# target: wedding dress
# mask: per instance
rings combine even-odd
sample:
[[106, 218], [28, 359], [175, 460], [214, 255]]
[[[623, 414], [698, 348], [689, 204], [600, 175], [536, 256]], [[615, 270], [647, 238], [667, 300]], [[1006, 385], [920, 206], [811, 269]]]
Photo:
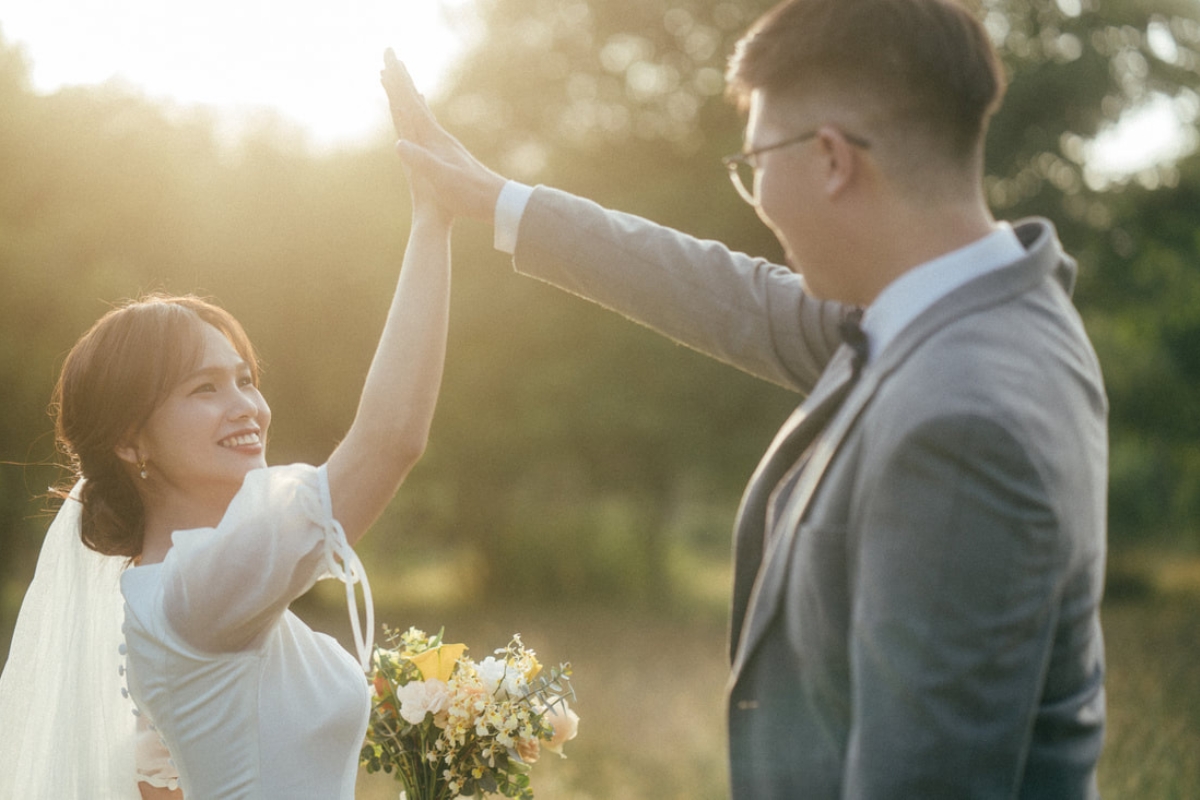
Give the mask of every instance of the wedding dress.
[[[51, 611], [63, 605], [62, 597], [39, 599], [44, 591], [36, 575], [23, 607], [0, 694], [0, 718], [7, 724], [19, 712], [32, 712], [36, 722], [20, 731], [3, 730], [0, 763], [18, 764], [12, 776], [0, 771], [0, 797], [126, 800], [137, 797], [136, 781], [173, 788], [176, 774], [186, 800], [249, 798], [353, 799], [358, 757], [370, 707], [364, 670], [370, 657], [373, 616], [369, 587], [359, 562], [332, 514], [325, 468], [297, 465], [251, 471], [218, 527], [174, 532], [173, 545], [163, 563], [121, 569], [124, 561], [97, 556], [79, 545], [73, 557], [103, 602], [90, 603], [98, 620], [87, 623], [93, 667], [71, 664], [75, 634], [63, 636]], [[312, 631], [286, 607], [322, 576], [345, 581], [359, 662], [330, 637]], [[69, 500], [51, 530], [78, 540], [78, 504]], [[362, 583], [367, 622], [363, 636], [354, 602], [354, 584]], [[22, 709], [9, 693], [18, 687], [41, 697]], [[48, 534], [38, 568], [63, 544]], [[38, 631], [53, 632], [58, 651], [46, 652]], [[51, 682], [39, 671], [46, 662], [56, 671]], [[34, 733], [33, 741], [8, 740]], [[122, 614], [118, 583], [126, 601]], [[84, 602], [80, 592], [65, 595]]]

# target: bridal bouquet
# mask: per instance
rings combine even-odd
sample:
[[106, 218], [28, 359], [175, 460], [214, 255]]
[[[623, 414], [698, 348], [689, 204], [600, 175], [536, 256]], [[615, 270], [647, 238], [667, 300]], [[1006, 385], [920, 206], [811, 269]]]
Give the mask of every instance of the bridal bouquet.
[[402, 783], [406, 800], [440, 800], [486, 793], [527, 800], [533, 798], [528, 772], [543, 748], [560, 755], [563, 743], [575, 736], [579, 718], [568, 708], [567, 697], [574, 698], [568, 664], [544, 671], [533, 652], [515, 634], [508, 646], [477, 662], [465, 655], [466, 645], [443, 643], [441, 632], [433, 637], [413, 627], [402, 634], [385, 629], [390, 648], [375, 648], [372, 710], [360, 763], [370, 774], [383, 769]]

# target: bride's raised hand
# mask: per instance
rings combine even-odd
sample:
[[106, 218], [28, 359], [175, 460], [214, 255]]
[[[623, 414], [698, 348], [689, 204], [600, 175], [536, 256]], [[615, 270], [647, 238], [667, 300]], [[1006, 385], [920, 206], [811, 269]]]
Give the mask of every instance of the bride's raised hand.
[[408, 170], [416, 191], [424, 191], [423, 180], [436, 196], [437, 203], [453, 216], [467, 216], [488, 221], [493, 221], [496, 200], [505, 182], [504, 178], [486, 167], [438, 123], [401, 62], [389, 48], [384, 55], [385, 66], [381, 73], [381, 81], [388, 96], [394, 124], [401, 140], [396, 147]]
[[384, 54], [384, 68], [380, 74], [382, 84], [388, 96], [392, 118], [397, 135], [402, 139], [416, 142], [431, 149], [437, 147], [436, 136], [439, 126], [423, 97], [417, 90], [404, 64], [398, 60], [393, 50], [389, 47]]
[[[385, 67], [381, 72], [381, 81], [388, 96], [397, 135], [403, 140], [430, 139], [429, 133], [437, 124], [422, 97], [417, 91], [407, 71], [389, 47], [385, 54]], [[441, 206], [436, 191], [425, 176], [414, 173], [408, 163], [404, 161], [404, 170], [409, 183], [412, 198], [414, 219], [437, 222], [448, 226], [453, 220], [453, 213]]]

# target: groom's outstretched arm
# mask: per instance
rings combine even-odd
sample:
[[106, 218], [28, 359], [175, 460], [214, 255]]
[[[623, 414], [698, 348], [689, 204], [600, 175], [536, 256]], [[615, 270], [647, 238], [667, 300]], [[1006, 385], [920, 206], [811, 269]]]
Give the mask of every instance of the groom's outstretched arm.
[[597, 303], [697, 351], [772, 383], [807, 395], [842, 340], [837, 328], [846, 311], [840, 304], [818, 301], [805, 291], [804, 282], [789, 268], [733, 251], [719, 242], [699, 239], [634, 215], [606, 209], [588, 200], [541, 186], [531, 194], [520, 224], [513, 260], [517, 271]]
[[[498, 239], [515, 237], [514, 261], [518, 270], [612, 309], [674, 340], [756, 376], [801, 393], [808, 393], [841, 341], [837, 326], [847, 310], [841, 304], [819, 301], [808, 294], [803, 280], [788, 268], [732, 251], [718, 242], [701, 240], [631, 215], [607, 210], [589, 201], [549, 189], [524, 187], [518, 194], [519, 231], [508, 231]], [[401, 139], [396, 148], [414, 177], [426, 179], [435, 189], [440, 204], [450, 213], [498, 225], [497, 204], [508, 180], [481, 163], [437, 122], [402, 65], [389, 51], [382, 77]]]

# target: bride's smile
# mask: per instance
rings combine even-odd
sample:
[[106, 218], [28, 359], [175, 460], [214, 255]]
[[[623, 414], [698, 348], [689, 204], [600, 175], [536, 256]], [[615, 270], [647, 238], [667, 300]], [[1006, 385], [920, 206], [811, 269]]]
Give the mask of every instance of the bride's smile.
[[271, 419], [271, 410], [259, 390], [249, 365], [224, 334], [209, 324], [203, 324], [203, 353], [194, 369], [180, 380], [119, 455], [139, 470], [139, 481], [146, 491], [148, 518], [177, 504], [194, 507], [198, 502], [213, 508], [219, 518], [249, 471], [266, 466], [266, 435]]

